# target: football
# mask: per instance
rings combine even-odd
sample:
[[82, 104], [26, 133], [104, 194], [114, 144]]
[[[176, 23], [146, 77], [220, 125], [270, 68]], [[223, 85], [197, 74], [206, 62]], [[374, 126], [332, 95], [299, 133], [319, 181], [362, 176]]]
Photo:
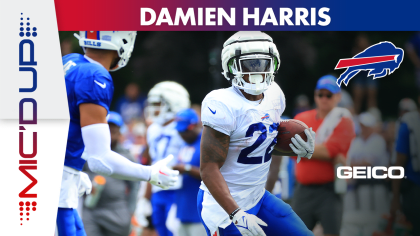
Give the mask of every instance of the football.
[[279, 125], [277, 131], [278, 131], [277, 140], [277, 144], [275, 145], [275, 149], [283, 154], [295, 155], [289, 145], [291, 142], [292, 144], [291, 138], [295, 136], [295, 134], [299, 134], [305, 142], [306, 140], [307, 142], [307, 137], [304, 131], [304, 130], [308, 128], [308, 127], [304, 122], [297, 120], [293, 119], [289, 119], [287, 120], [282, 120]]

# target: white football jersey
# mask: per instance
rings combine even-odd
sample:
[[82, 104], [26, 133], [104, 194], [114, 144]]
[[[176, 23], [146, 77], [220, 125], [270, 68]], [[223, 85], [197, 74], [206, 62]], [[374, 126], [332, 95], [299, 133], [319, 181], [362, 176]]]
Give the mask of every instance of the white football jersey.
[[[225, 89], [214, 90], [207, 95], [202, 103], [202, 123], [218, 131], [230, 136], [229, 150], [224, 164], [220, 169], [232, 196], [240, 207], [246, 211], [256, 205], [263, 195], [265, 191], [265, 185], [271, 161], [271, 153], [276, 143], [277, 129], [281, 119], [281, 116], [285, 108], [285, 98], [283, 92], [277, 84], [274, 82], [264, 93], [264, 97], [261, 101], [250, 101], [244, 97], [240, 90], [233, 86]], [[222, 221], [226, 220], [227, 214], [217, 203], [211, 195], [204, 183], [202, 182], [201, 187], [206, 193], [204, 197], [202, 217], [207, 225], [223, 227]], [[224, 222], [228, 224], [231, 222]]]
[[[177, 158], [181, 147], [185, 145], [185, 143], [175, 128], [176, 126], [176, 122], [172, 122], [165, 126], [154, 123], [148, 127], [147, 134], [147, 142], [149, 149], [149, 154], [152, 160], [152, 164], [153, 164], [171, 154], [175, 157], [169, 165], [170, 166], [177, 164]], [[162, 189], [156, 186], [152, 186], [152, 192], [156, 192], [162, 190]], [[179, 180], [177, 185], [171, 189], [179, 189], [181, 186], [182, 180]]]

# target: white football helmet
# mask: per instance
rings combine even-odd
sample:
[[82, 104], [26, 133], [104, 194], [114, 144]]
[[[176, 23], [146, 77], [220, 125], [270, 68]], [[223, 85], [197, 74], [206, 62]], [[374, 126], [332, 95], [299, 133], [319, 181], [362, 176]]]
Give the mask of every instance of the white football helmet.
[[75, 33], [74, 35], [79, 41], [79, 45], [85, 50], [86, 47], [90, 48], [110, 50], [114, 50], [117, 51], [120, 58], [116, 67], [110, 69], [110, 71], [115, 71], [127, 65], [130, 57], [133, 50], [137, 32], [135, 31], [80, 31], [80, 35]]
[[155, 123], [161, 124], [161, 125], [174, 118], [177, 112], [183, 109], [189, 108], [190, 104], [189, 93], [183, 86], [178, 83], [171, 81], [165, 81], [157, 84], [150, 90], [148, 94], [147, 101], [148, 105], [145, 109], [145, 114], [146, 118], [151, 120]]
[[[223, 74], [227, 80], [231, 81], [232, 85], [244, 90], [247, 94], [258, 95], [264, 92], [271, 84], [280, 66], [280, 60], [279, 53], [271, 37], [264, 33], [257, 31], [240, 31], [231, 36], [224, 44], [221, 56], [222, 62]], [[242, 77], [247, 74], [250, 82], [248, 84]]]

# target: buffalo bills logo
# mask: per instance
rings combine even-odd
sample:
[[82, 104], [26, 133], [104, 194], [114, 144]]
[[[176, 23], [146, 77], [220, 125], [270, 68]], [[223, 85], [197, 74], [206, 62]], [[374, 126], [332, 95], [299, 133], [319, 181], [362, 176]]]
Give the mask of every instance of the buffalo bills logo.
[[369, 72], [368, 76], [373, 75], [373, 79], [380, 78], [392, 73], [397, 69], [398, 69], [404, 57], [404, 53], [403, 49], [395, 47], [394, 43], [388, 42], [382, 42], [371, 46], [362, 52], [351, 58], [344, 59], [340, 59], [335, 69], [348, 68], [344, 73], [343, 72], [337, 80], [337, 85], [341, 86], [342, 81], [347, 86], [351, 78], [352, 78], [362, 70], [368, 70]]
[[262, 118], [261, 116], [262, 121], [266, 120], [264, 119], [269, 119], [269, 115], [267, 112]]

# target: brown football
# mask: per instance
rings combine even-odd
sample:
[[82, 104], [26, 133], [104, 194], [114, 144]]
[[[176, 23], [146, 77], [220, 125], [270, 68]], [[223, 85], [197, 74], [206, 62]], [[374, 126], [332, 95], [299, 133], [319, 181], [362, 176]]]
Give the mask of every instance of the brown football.
[[295, 136], [295, 134], [299, 134], [305, 142], [306, 140], [307, 142], [307, 137], [304, 131], [304, 130], [308, 128], [308, 126], [303, 122], [298, 120], [292, 119], [288, 119], [290, 120], [285, 120], [281, 121], [279, 126], [278, 127], [277, 144], [275, 145], [275, 149], [283, 154], [286, 154], [295, 155], [289, 145], [291, 142], [292, 144], [291, 138]]

